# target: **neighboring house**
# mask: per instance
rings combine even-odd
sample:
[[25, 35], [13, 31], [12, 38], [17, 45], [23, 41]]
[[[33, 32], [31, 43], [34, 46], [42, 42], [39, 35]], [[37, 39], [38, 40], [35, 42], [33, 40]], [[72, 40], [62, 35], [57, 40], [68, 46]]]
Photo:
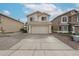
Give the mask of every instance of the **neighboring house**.
[[72, 11], [69, 11], [58, 16], [51, 21], [52, 23], [52, 32], [66, 33], [74, 33], [79, 34], [79, 11], [75, 10], [70, 10]]
[[27, 27], [28, 33], [37, 34], [46, 34], [51, 33], [51, 22], [49, 22], [49, 15], [47, 13], [39, 12], [41, 11], [38, 11], [31, 13], [28, 15], [27, 16], [27, 23], [28, 29]]
[[24, 24], [23, 23], [12, 18], [3, 14], [0, 14], [0, 32], [6, 32], [4, 33], [9, 32], [15, 32], [20, 31], [21, 27], [22, 29]]

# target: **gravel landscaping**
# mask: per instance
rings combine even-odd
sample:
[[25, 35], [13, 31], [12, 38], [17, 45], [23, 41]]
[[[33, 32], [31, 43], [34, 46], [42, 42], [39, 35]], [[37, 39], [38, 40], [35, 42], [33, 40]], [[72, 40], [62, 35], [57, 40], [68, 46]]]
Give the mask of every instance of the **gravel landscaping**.
[[53, 33], [53, 37], [54, 36], [66, 44], [75, 49], [79, 49], [79, 42], [73, 41], [70, 36], [70, 34], [63, 34], [57, 33]]

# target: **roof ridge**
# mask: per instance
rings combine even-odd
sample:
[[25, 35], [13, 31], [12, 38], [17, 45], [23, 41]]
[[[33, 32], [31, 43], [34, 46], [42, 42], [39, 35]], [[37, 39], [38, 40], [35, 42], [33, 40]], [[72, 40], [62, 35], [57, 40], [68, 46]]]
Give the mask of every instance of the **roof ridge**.
[[30, 15], [38, 12], [43, 14], [44, 13], [48, 15], [48, 13], [37, 10], [35, 11], [33, 11], [26, 15], [29, 16]]
[[0, 13], [0, 15], [7, 17], [13, 20], [24, 24], [24, 23], [11, 17], [2, 13]]
[[59, 16], [60, 16], [67, 13], [72, 11], [76, 11], [79, 12], [78, 10], [74, 9], [70, 10], [69, 10], [60, 14], [61, 15], [57, 15], [55, 18], [52, 18], [54, 19], [50, 21], [52, 21]]

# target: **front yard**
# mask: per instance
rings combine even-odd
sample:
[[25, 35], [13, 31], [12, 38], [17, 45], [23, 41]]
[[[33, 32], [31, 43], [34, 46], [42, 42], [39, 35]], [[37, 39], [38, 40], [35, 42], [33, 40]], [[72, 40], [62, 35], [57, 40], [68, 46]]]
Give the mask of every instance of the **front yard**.
[[71, 36], [70, 38], [70, 34], [63, 34], [53, 33], [54, 36], [66, 44], [75, 49], [79, 49], [79, 42], [72, 41]]

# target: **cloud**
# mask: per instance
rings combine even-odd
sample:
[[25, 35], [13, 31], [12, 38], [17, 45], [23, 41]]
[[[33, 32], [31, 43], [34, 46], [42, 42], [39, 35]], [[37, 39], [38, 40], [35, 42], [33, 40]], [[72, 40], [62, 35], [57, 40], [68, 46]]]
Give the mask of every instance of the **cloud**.
[[4, 10], [0, 13], [7, 15], [10, 15], [10, 12], [8, 10]]
[[[77, 3], [73, 6], [76, 6], [76, 8], [68, 8], [64, 10], [63, 11], [61, 7], [61, 9], [57, 6], [55, 4], [51, 4], [43, 3], [44, 4], [40, 3], [42, 4], [22, 4], [26, 7], [25, 8], [31, 9], [29, 10], [32, 10], [32, 12], [35, 11], [39, 11], [49, 13], [47, 14], [51, 15], [50, 20], [51, 20], [57, 16], [71, 10], [76, 9], [78, 9], [79, 7], [79, 4]], [[25, 12], [26, 14], [31, 13], [31, 12], [30, 13], [27, 9]], [[78, 7], [78, 8], [77, 8], [77, 7]]]
[[[56, 16], [61, 13], [62, 13], [62, 10], [55, 5], [53, 4], [46, 4], [42, 3], [44, 4], [23, 4], [25, 7], [30, 9], [31, 11], [32, 9], [32, 13], [34, 11], [38, 11], [45, 12], [52, 16], [52, 17]], [[26, 13], [28, 13], [27, 9], [25, 12]]]

